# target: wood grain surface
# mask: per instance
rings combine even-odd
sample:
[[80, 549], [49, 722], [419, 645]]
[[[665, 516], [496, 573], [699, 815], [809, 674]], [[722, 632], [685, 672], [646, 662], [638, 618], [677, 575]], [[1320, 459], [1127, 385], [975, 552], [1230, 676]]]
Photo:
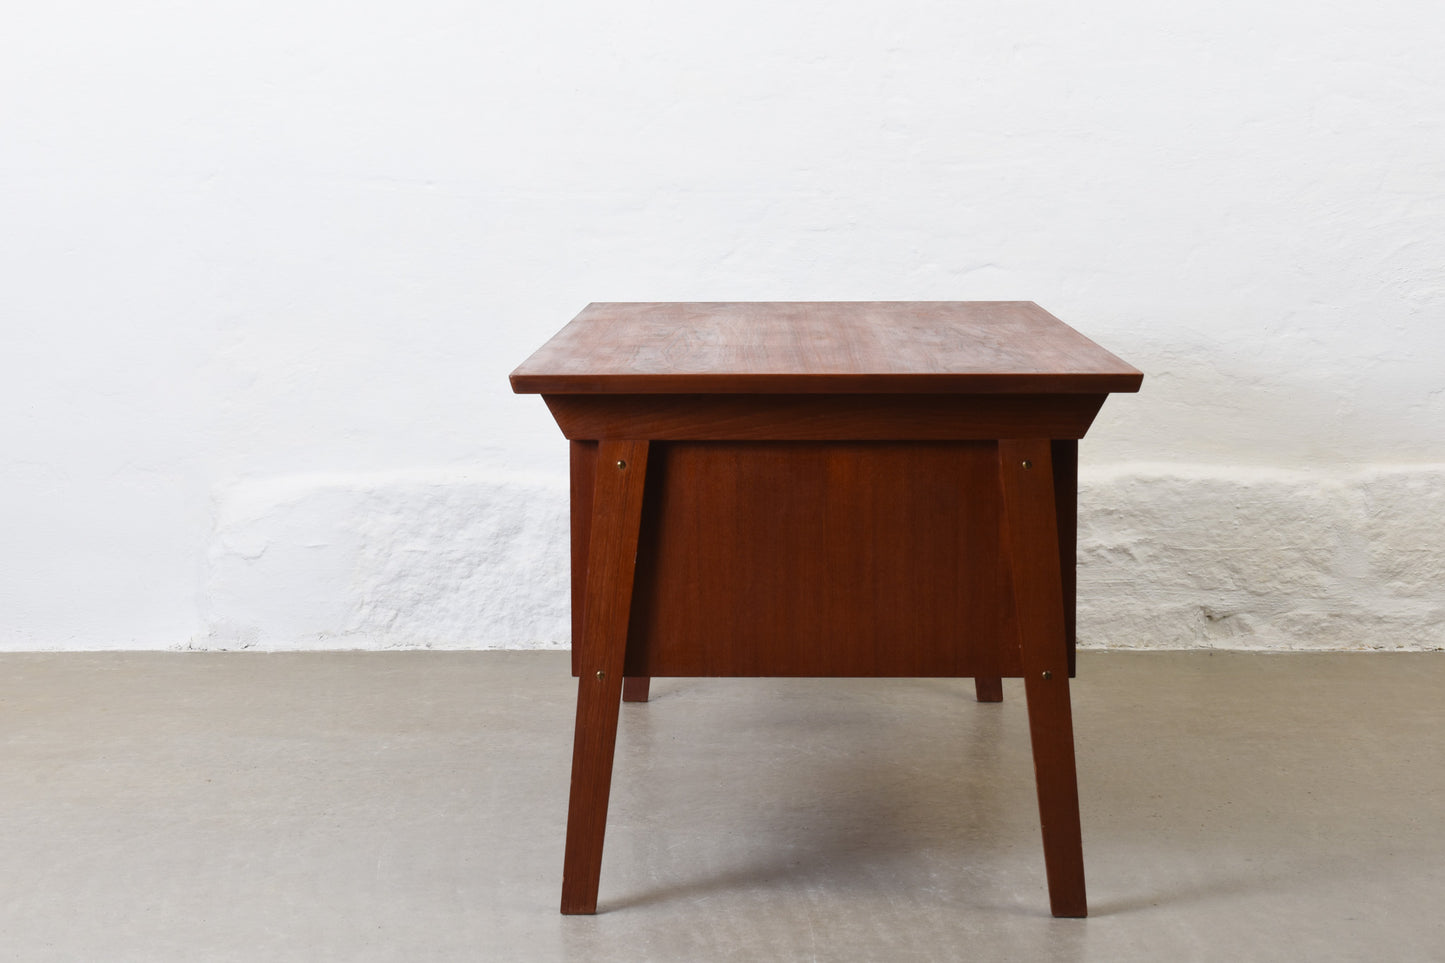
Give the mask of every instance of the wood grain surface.
[[[812, 553], [828, 548], [845, 558], [865, 559], [873, 569], [895, 568], [880, 584], [897, 588], [900, 578], [914, 580], [911, 611], [868, 616], [877, 631], [891, 621], [900, 633], [931, 624], [932, 651], [911, 658], [934, 666], [932, 674], [993, 678], [1020, 676], [1008, 572], [998, 559], [1001, 517], [995, 468], [996, 443], [849, 445], [833, 457], [861, 457], [873, 467], [861, 475], [876, 493], [871, 496], [848, 490], [841, 474], [825, 475], [818, 466], [829, 446], [817, 444], [682, 445], [653, 442], [641, 526], [639, 564], [627, 668], [633, 701], [645, 701], [647, 675], [690, 675], [707, 663], [717, 675], [733, 646], [771, 645], [771, 659], [787, 660], [797, 675], [811, 657], [790, 650], [854, 640], [864, 623], [850, 621], [853, 607], [873, 605], [872, 573], [850, 566], [835, 572], [822, 562], [785, 563], [789, 553]], [[572, 442], [572, 673], [580, 675], [588, 642], [584, 629], [597, 442]], [[1069, 671], [1073, 675], [1077, 443], [1053, 441], [1055, 505]], [[824, 644], [813, 640], [821, 629], [805, 621], [809, 609], [789, 602], [798, 590], [846, 624]], [[744, 572], [759, 580], [772, 573], [776, 612], [731, 594], [745, 591]], [[877, 522], [867, 528], [827, 527], [827, 514], [865, 510], [868, 498], [879, 503]], [[850, 652], [822, 675], [868, 674], [880, 665], [870, 653]], [[1002, 698], [999, 685], [985, 683], [978, 696], [988, 702]], [[799, 588], [800, 573], [830, 573]], [[689, 651], [700, 639], [715, 646], [706, 653]], [[920, 493], [928, 500], [912, 511], [905, 503]], [[910, 527], [896, 538], [888, 534], [891, 523]], [[722, 628], [742, 629], [752, 622], [759, 627], [737, 636]], [[957, 594], [969, 585], [973, 594], [961, 604]], [[899, 635], [899, 645], [913, 645], [914, 635]], [[930, 480], [917, 475], [928, 470], [944, 473]], [[854, 580], [837, 585], [834, 574]]]
[[998, 473], [1003, 505], [1003, 557], [1009, 570], [1026, 696], [1049, 893], [1054, 917], [1085, 917], [1087, 908], [1069, 685], [1065, 619], [1063, 610], [1051, 446], [1048, 440], [1001, 440], [998, 446]]
[[572, 446], [573, 671], [579, 686], [562, 902], [563, 913], [595, 913], [620, 700], [646, 701], [651, 676], [973, 676], [981, 700], [1001, 699], [1001, 677], [1024, 677], [1051, 903], [1057, 917], [1087, 913], [1069, 694], [1073, 666], [1077, 445], [1109, 392], [1137, 390], [1143, 375], [1030, 302], [810, 303], [593, 304], [512, 374], [514, 391], [541, 393]]
[[1138, 390], [1143, 374], [1031, 302], [719, 302], [711, 303], [593, 303], [512, 373], [511, 386], [518, 393], [584, 394], [611, 393], [1101, 393]]
[[1107, 395], [1082, 393], [1053, 395], [885, 394], [811, 394], [615, 395], [547, 394], [542, 397], [566, 437], [576, 440], [643, 437], [656, 440], [990, 440], [1002, 437], [1081, 438], [1088, 429]]
[[990, 675], [1018, 676], [1021, 670], [1001, 571], [996, 445], [989, 443], [738, 443], [661, 443], [652, 447], [625, 667], [627, 676], [971, 676], [982, 661]]
[[587, 581], [581, 657], [561, 901], [562, 914], [588, 914], [595, 913], [623, 680], [623, 667], [648, 456], [647, 441], [602, 442], [597, 449], [598, 472], [594, 483], [593, 517], [589, 532]]

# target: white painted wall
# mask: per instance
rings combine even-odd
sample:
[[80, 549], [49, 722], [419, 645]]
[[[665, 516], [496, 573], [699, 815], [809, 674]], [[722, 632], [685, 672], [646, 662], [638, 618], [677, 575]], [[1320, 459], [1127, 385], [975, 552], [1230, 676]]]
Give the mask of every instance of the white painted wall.
[[693, 3], [246, 2], [54, 2], [6, 9], [0, 57], [0, 648], [565, 645], [564, 445], [537, 398], [509, 395], [506, 372], [591, 299], [1034, 299], [1147, 372], [1144, 393], [1112, 399], [1085, 444], [1082, 635], [1088, 644], [1445, 647], [1445, 7], [1425, 2], [1142, 3], [770, 2]]

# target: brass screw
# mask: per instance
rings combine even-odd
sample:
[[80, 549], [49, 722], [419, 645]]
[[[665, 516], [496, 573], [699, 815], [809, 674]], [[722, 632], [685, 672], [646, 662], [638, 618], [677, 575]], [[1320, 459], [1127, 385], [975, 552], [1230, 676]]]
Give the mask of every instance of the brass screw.
[[618, 460], [616, 463], [616, 467], [620, 470], [625, 470], [627, 466], [626, 460]]
[[600, 681], [605, 680], [605, 671], [599, 669], [596, 673], [596, 678]]
[[1047, 681], [1052, 679], [1052, 674], [1050, 670], [1044, 670], [1042, 674], [1042, 678]]
[[1021, 462], [1024, 470], [1030, 470], [1033, 466], [1031, 460], [1025, 460]]

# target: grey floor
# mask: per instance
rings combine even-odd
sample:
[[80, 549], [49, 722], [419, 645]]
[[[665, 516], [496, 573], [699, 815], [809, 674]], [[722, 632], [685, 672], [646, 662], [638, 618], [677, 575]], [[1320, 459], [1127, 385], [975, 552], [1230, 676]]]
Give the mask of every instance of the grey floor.
[[30, 961], [409, 960], [1445, 960], [1445, 707], [1445, 654], [1082, 653], [1074, 694], [1091, 918], [1077, 922], [1048, 916], [1021, 683], [1008, 681], [1004, 705], [975, 704], [970, 682], [957, 680], [656, 680], [651, 704], [624, 706], [598, 916], [563, 918], [557, 912], [575, 687], [563, 653], [0, 655], [0, 958]]

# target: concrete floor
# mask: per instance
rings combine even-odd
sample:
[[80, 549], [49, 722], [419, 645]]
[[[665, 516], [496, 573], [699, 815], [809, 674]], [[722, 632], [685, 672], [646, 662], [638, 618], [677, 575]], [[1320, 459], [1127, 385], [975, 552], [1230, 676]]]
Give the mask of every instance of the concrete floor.
[[1445, 960], [1445, 703], [1445, 654], [1082, 653], [1074, 693], [1091, 919], [1073, 922], [1049, 917], [1020, 682], [1007, 682], [1005, 705], [975, 704], [968, 680], [655, 680], [651, 704], [624, 706], [598, 916], [564, 918], [557, 914], [575, 686], [564, 653], [26, 654], [0, 657], [0, 959], [33, 961], [440, 960]]

